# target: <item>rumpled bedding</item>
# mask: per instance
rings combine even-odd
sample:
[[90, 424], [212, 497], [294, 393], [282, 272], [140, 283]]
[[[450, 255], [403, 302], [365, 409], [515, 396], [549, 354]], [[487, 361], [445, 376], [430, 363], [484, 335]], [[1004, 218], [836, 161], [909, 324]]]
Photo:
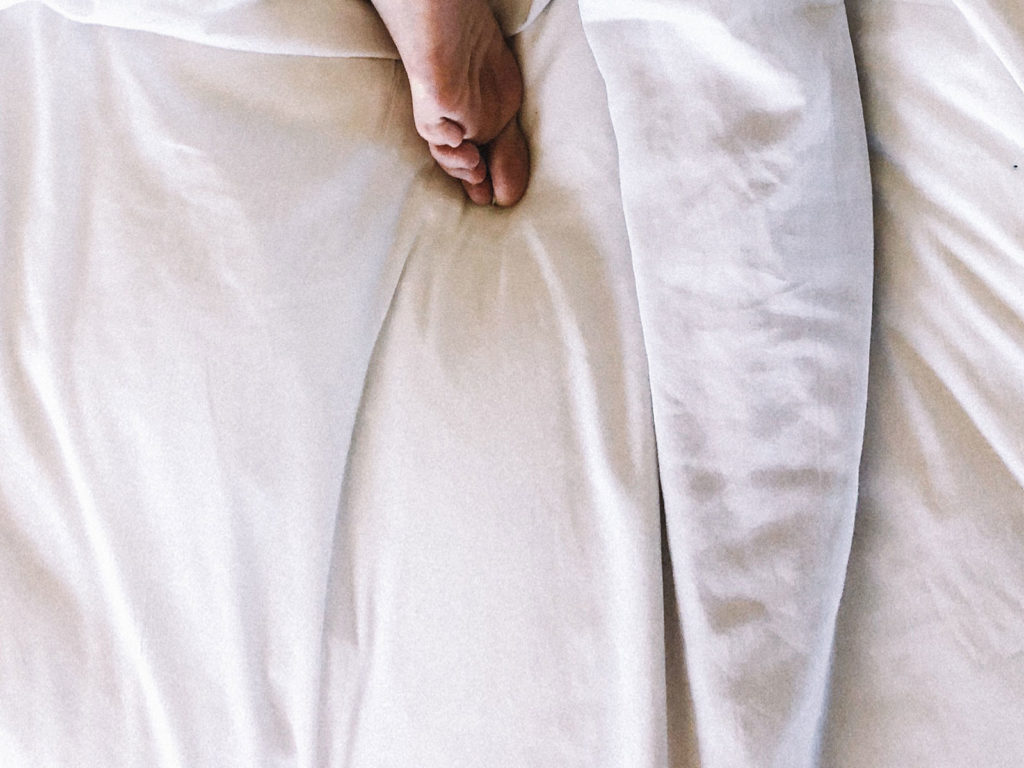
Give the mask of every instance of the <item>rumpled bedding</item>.
[[68, 19], [37, 3], [4, 10], [2, 325], [2, 572], [0, 576], [0, 752], [5, 766], [391, 766], [657, 764], [664, 736], [659, 491], [646, 364], [604, 91], [573, 5], [564, 2], [520, 37], [528, 96], [522, 119], [534, 145], [530, 198], [509, 213], [473, 208], [435, 165], [414, 131], [404, 72], [394, 59], [271, 55]]
[[523, 65], [533, 178], [523, 203], [508, 211], [473, 208], [414, 133], [403, 70], [368, 2], [0, 1], [0, 766], [422, 768], [465, 766], [632, 768], [1018, 766], [1024, 757], [1024, 516], [1022, 224], [1024, 19], [1012, 3], [978, 0], [819, 2], [504, 0], [495, 7]]
[[825, 741], [828, 766], [1019, 766], [1024, 760], [1024, 548], [1024, 106], [1024, 11], [1019, 3], [984, 0], [917, 2], [858, 0], [850, 14], [872, 151], [878, 269], [866, 430], [855, 538], [839, 617], [830, 715]]

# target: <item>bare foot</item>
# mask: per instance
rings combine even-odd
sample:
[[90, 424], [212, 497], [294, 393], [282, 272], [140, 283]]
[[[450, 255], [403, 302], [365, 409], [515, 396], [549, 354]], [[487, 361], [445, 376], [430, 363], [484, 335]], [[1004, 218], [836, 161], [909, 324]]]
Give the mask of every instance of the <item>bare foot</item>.
[[518, 63], [506, 42], [486, 0], [372, 0], [397, 46], [409, 77], [417, 132], [428, 142], [432, 156], [449, 175], [461, 180], [469, 198], [476, 204], [512, 206], [524, 195], [529, 175], [529, 160], [526, 142], [516, 119], [522, 100], [522, 81]]

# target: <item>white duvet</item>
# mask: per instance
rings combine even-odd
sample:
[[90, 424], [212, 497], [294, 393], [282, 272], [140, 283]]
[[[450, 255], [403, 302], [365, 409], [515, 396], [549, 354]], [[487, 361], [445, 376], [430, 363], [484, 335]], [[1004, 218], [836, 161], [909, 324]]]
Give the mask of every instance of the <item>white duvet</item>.
[[[1024, 757], [1024, 626], [1021, 264], [1022, 20], [1011, 4], [869, 2], [851, 6], [851, 30], [842, 3], [560, 0], [498, 4], [523, 66], [533, 177], [525, 200], [511, 211], [472, 208], [415, 137], [402, 68], [366, 2], [89, 3], [0, 3], [0, 735], [0, 766], [395, 768], [693, 768], [1019, 765]], [[872, 148], [877, 275], [873, 277], [868, 141]]]

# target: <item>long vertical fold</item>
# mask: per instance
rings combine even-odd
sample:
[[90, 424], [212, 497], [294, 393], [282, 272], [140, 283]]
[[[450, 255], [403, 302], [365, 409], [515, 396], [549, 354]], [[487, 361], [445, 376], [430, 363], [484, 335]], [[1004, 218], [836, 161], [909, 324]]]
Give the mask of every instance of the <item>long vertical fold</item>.
[[685, 672], [673, 663], [671, 687], [692, 702], [693, 735], [686, 738], [690, 714], [670, 695], [672, 766], [800, 768], [817, 764], [834, 628], [851, 540], [864, 421], [872, 278], [871, 201], [863, 122], [845, 14], [841, 3], [696, 1], [692, 2], [580, 0], [586, 32], [606, 85], [619, 156], [622, 189], [650, 367], [672, 579], [685, 648]]

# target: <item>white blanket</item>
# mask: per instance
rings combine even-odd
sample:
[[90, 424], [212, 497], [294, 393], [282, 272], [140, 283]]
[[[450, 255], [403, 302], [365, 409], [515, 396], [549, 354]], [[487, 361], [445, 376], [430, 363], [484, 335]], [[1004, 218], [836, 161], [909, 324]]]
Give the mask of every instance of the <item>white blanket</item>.
[[[1024, 148], [1024, 26], [1012, 4], [983, 0], [863, 1], [851, 13], [864, 112], [842, 3], [630, 0], [500, 0], [495, 6], [523, 64], [533, 177], [525, 200], [510, 212], [470, 207], [414, 134], [403, 71], [384, 30], [365, 0], [0, 2], [0, 766], [386, 768], [751, 768], [1020, 765], [1024, 694], [1023, 492], [1024, 297], [1019, 206]], [[878, 267], [873, 328], [871, 206], [865, 138], [872, 144]]]

